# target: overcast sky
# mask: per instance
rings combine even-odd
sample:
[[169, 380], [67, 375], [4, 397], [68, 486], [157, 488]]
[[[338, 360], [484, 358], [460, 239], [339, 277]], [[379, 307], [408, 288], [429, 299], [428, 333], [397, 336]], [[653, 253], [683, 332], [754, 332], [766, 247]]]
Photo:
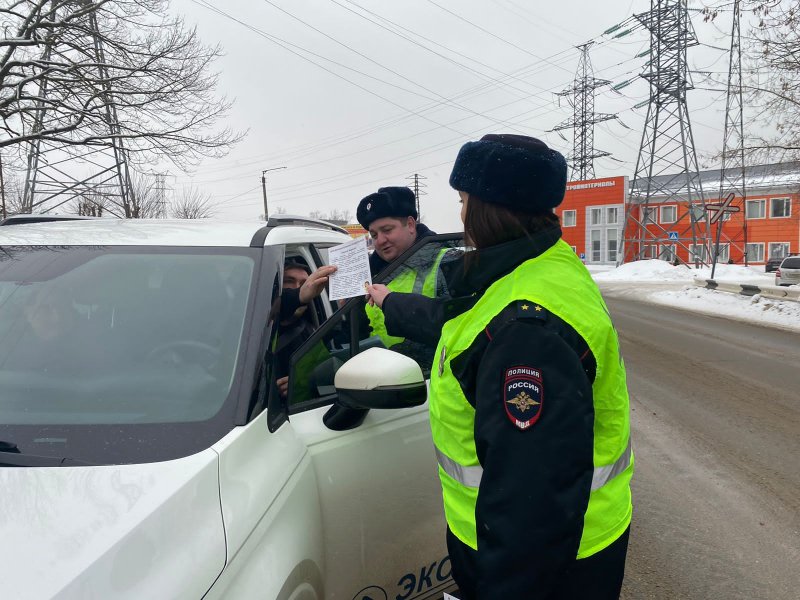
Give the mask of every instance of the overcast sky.
[[[170, 186], [177, 191], [190, 184], [210, 193], [218, 204], [218, 218], [256, 218], [263, 213], [261, 170], [286, 166], [266, 175], [270, 211], [280, 208], [291, 214], [348, 209], [353, 217], [359, 199], [385, 185], [407, 185], [415, 172], [423, 177], [422, 219], [440, 233], [459, 229], [457, 196], [446, 183], [459, 146], [488, 132], [522, 133], [539, 137], [568, 156], [572, 148], [572, 131], [548, 132], [573, 114], [567, 102], [554, 94], [571, 85], [579, 57], [574, 46], [595, 40], [591, 55], [596, 77], [618, 84], [634, 80], [615, 93], [609, 86], [597, 91], [596, 112], [619, 114], [619, 119], [596, 126], [595, 146], [614, 155], [594, 162], [597, 176], [633, 175], [647, 107], [633, 108], [649, 96], [646, 82], [637, 77], [645, 64], [649, 38], [642, 28], [617, 38], [602, 32], [649, 8], [649, 0], [526, 2], [522, 0], [406, 0], [399, 2], [359, 0], [174, 0], [171, 8], [195, 26], [206, 44], [220, 44], [226, 54], [218, 63], [220, 92], [235, 100], [229, 124], [249, 134], [226, 158], [206, 161], [188, 176], [171, 169]], [[692, 124], [700, 158], [713, 156], [722, 143], [724, 94], [697, 89], [689, 94]], [[727, 72], [727, 54], [708, 46], [728, 46], [729, 13], [708, 25], [697, 11], [692, 15], [698, 37], [704, 45], [689, 50], [689, 63], [694, 70]], [[710, 85], [695, 75], [697, 87]]]

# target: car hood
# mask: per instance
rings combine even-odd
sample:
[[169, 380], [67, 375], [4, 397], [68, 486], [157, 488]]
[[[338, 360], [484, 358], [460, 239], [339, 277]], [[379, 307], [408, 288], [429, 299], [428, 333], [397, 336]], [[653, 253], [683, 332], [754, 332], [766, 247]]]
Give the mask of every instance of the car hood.
[[218, 476], [218, 455], [211, 449], [192, 456], [167, 462], [116, 466], [42, 468], [0, 468], [0, 527], [4, 549], [0, 570], [0, 598], [28, 599], [63, 598], [201, 598], [224, 568], [226, 553], [220, 506]]

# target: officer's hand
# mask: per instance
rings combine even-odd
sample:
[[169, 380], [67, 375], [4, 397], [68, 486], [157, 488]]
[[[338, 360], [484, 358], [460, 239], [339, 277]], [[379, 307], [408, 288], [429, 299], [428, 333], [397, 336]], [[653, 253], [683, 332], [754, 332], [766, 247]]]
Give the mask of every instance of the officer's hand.
[[284, 376], [286, 377], [279, 378], [276, 383], [281, 397], [285, 398], [288, 393], [288, 380], [289, 380], [288, 376]]
[[330, 275], [334, 273], [338, 268], [334, 266], [325, 266], [318, 269], [313, 273], [309, 277], [300, 288], [299, 295], [299, 299], [302, 304], [307, 304], [320, 295], [324, 289], [328, 281]]
[[366, 298], [370, 305], [377, 305], [380, 309], [385, 299], [391, 292], [385, 285], [379, 284], [367, 286], [367, 291], [368, 293]]

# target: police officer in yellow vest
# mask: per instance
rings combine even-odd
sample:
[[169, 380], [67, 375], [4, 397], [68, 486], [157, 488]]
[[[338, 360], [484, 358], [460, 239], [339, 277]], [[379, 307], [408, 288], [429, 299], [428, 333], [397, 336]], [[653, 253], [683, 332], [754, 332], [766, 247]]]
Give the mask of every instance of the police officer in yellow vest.
[[[417, 222], [416, 200], [413, 191], [407, 187], [384, 187], [362, 199], [357, 207], [357, 220], [368, 231], [373, 242], [374, 251], [369, 259], [372, 276], [375, 276], [420, 239], [435, 234], [425, 225]], [[392, 291], [419, 293], [432, 298], [436, 292], [436, 279], [440, 257], [417, 256], [413, 258], [420, 264], [416, 269], [414, 264], [405, 265], [394, 277], [388, 286]], [[403, 338], [388, 335], [383, 320], [383, 313], [375, 307], [367, 306], [366, 311], [372, 333], [381, 337], [387, 348], [403, 342]]]
[[554, 209], [564, 198], [567, 168], [563, 156], [533, 137], [491, 134], [461, 147], [449, 181], [460, 194], [466, 238], [477, 250], [465, 256], [462, 271], [447, 275], [450, 292], [472, 300], [456, 317], [439, 302], [374, 286], [369, 291], [373, 302], [383, 307], [389, 332], [412, 335], [402, 324], [409, 311], [428, 312], [432, 328], [441, 331], [431, 374], [430, 414], [448, 527], [447, 540], [455, 578], [463, 599], [607, 600], [620, 597], [632, 510], [630, 484], [633, 468], [626, 376], [616, 334], [603, 299], [586, 269], [563, 239]]

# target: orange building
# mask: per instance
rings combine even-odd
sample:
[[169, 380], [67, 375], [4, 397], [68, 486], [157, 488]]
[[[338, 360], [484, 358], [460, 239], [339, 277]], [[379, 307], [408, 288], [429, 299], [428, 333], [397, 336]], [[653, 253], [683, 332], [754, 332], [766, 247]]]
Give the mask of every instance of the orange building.
[[560, 220], [564, 239], [586, 264], [613, 264], [617, 262], [625, 216], [625, 205], [628, 187], [628, 177], [614, 177], [585, 181], [568, 182], [564, 201], [555, 210]]
[[[653, 178], [653, 189], [665, 190], [662, 194], [649, 197], [648, 207], [628, 205], [628, 179], [620, 177], [568, 183], [565, 201], [555, 210], [561, 219], [564, 238], [587, 264], [613, 264], [623, 259], [656, 258], [672, 261], [677, 257], [679, 261], [691, 264], [697, 260], [708, 263], [713, 255], [713, 244], [717, 231], [717, 225], [707, 225], [707, 215], [700, 211], [692, 223], [684, 190], [676, 188], [685, 182], [685, 178], [666, 175]], [[737, 197], [730, 204], [740, 211], [724, 217], [720, 238], [719, 262], [763, 264], [767, 258], [785, 256], [791, 253], [800, 253], [800, 162], [747, 167], [745, 173], [746, 205]], [[699, 173], [705, 200], [693, 199], [697, 210], [705, 203], [719, 203], [720, 170], [709, 170]], [[625, 215], [629, 208], [634, 220], [629, 220], [624, 236]], [[628, 248], [623, 249], [623, 240], [627, 240]], [[676, 189], [670, 189], [673, 181]]]
[[347, 224], [342, 226], [352, 238], [357, 239], [363, 237], [365, 237], [367, 241], [367, 245], [368, 249], [372, 249], [372, 239], [369, 235], [368, 231], [359, 224]]

